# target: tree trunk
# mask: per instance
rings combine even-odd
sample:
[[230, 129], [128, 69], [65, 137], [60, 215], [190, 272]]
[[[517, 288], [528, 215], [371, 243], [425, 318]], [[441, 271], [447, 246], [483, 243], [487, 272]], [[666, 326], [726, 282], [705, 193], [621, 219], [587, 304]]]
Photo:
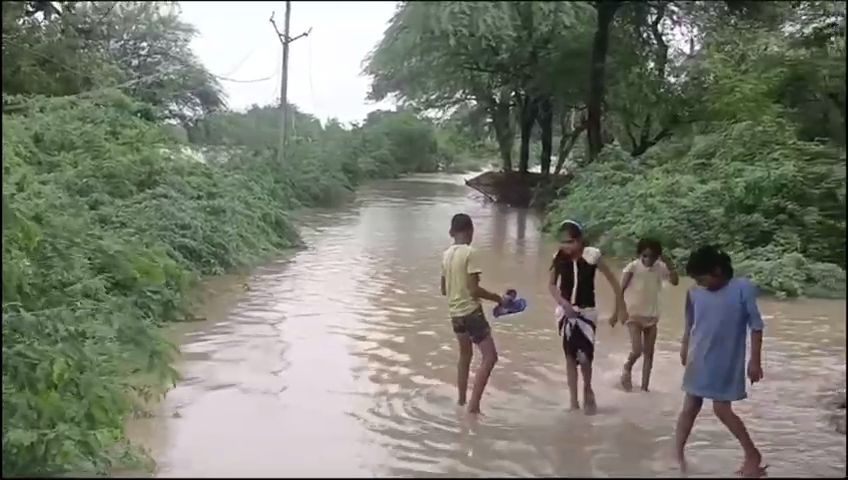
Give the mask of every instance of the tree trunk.
[[553, 105], [550, 97], [546, 97], [539, 102], [538, 121], [541, 132], [541, 152], [540, 161], [541, 173], [546, 176], [550, 174], [552, 151], [553, 119]]
[[509, 102], [499, 102], [492, 108], [492, 123], [498, 146], [501, 159], [502, 170], [506, 172], [512, 171], [512, 150], [514, 142], [514, 132], [512, 126], [510, 107]]
[[[659, 4], [656, 8], [653, 19], [650, 24], [650, 31], [655, 43], [654, 62], [655, 75], [660, 82], [666, 81], [666, 68], [668, 60], [668, 47], [661, 32], [659, 27], [665, 15], [665, 4]], [[632, 144], [631, 156], [635, 158], [640, 156], [660, 141], [669, 136], [671, 132], [669, 128], [663, 127], [659, 133], [652, 139], [650, 135], [654, 125], [652, 113], [648, 112], [645, 116], [644, 120], [641, 125], [638, 142], [630, 129], [630, 125], [626, 123], [626, 132], [630, 139]]]
[[564, 118], [561, 124], [561, 136], [559, 144], [557, 164], [554, 171], [554, 175], [559, 175], [563, 167], [578, 139], [580, 135], [586, 128], [586, 122], [582, 119], [579, 124], [575, 125], [575, 119], [577, 114], [575, 110], [571, 110], [569, 113], [568, 123], [567, 127]]
[[537, 114], [537, 108], [536, 100], [529, 95], [524, 94], [520, 103], [521, 107], [520, 112], [520, 144], [519, 173], [525, 173], [529, 172], [530, 145], [533, 126], [535, 122]]
[[598, 0], [594, 5], [597, 11], [597, 24], [594, 36], [591, 59], [589, 94], [587, 105], [588, 109], [588, 118], [587, 133], [589, 162], [594, 161], [603, 147], [602, 126], [602, 107], [605, 83], [605, 64], [609, 43], [609, 29], [620, 3], [612, 0]]
[[497, 142], [501, 161], [501, 167], [502, 171], [507, 172], [512, 171], [512, 152], [514, 141], [514, 123], [512, 117], [511, 99], [509, 91], [502, 91], [495, 96], [487, 92], [486, 93], [478, 92], [476, 99], [478, 103], [484, 106], [486, 112], [491, 120], [491, 126]]

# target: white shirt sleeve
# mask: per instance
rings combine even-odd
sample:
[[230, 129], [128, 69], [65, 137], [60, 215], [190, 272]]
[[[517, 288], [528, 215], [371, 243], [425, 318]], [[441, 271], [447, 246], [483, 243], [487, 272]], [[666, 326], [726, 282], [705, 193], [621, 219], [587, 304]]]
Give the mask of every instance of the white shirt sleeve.
[[597, 265], [601, 258], [601, 252], [599, 249], [592, 247], [586, 247], [583, 251], [583, 257], [589, 264], [593, 265]]
[[478, 255], [475, 249], [468, 247], [467, 262], [467, 273], [470, 275], [482, 273], [482, 269], [479, 263]]
[[623, 273], [634, 273], [637, 265], [638, 260], [634, 260], [627, 264], [623, 270]]

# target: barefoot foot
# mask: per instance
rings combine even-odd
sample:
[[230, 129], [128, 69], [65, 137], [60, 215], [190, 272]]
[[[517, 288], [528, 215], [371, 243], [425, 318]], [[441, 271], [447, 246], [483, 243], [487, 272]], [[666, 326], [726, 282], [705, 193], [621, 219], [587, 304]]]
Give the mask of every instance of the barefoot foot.
[[676, 453], [676, 459], [681, 472], [681, 474], [686, 474], [688, 469], [688, 465], [685, 458], [684, 452], [682, 450], [677, 452]]
[[759, 478], [765, 476], [768, 465], [763, 466], [761, 465], [762, 457], [759, 451], [755, 451], [752, 455], [747, 455], [740, 469], [735, 472], [745, 478]]
[[629, 393], [632, 389], [632, 382], [631, 373], [626, 369], [624, 369], [621, 375], [620, 379], [620, 383], [623, 389]]
[[736, 474], [744, 478], [762, 478], [767, 476], [767, 471], [768, 465], [764, 465], [762, 466], [758, 465], [754, 467], [747, 470], [747, 471], [743, 468], [737, 470]]
[[590, 390], [585, 393], [584, 398], [584, 413], [587, 415], [593, 415], [597, 412], [597, 408], [594, 393]]

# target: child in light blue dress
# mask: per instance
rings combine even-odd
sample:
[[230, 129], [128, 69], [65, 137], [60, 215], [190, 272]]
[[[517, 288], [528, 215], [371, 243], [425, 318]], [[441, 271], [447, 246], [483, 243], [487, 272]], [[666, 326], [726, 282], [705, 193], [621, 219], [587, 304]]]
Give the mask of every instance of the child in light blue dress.
[[747, 376], [752, 384], [762, 379], [761, 359], [763, 322], [756, 303], [757, 288], [748, 280], [734, 277], [730, 256], [714, 247], [708, 245], [693, 252], [687, 265], [687, 272], [698, 284], [687, 293], [685, 315], [686, 321], [680, 354], [685, 370], [683, 381], [685, 400], [676, 428], [676, 452], [681, 469], [685, 470], [684, 447], [705, 398], [713, 401], [714, 413], [739, 441], [744, 451], [744, 462], [738, 473], [746, 477], [758, 477], [764, 475], [765, 467], [761, 466], [761, 455], [751, 439], [743, 422], [732, 410], [731, 402], [746, 399], [746, 334], [750, 329], [751, 353], [747, 366]]

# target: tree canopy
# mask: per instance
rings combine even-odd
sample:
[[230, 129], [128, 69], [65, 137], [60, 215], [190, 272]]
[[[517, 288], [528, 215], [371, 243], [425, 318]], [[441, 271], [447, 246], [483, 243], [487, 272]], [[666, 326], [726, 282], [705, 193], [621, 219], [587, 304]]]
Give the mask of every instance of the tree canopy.
[[[155, 118], [176, 121], [187, 125], [203, 115], [225, 108], [224, 94], [216, 78], [202, 66], [189, 46], [196, 30], [180, 19], [175, 2], [7, 2], [3, 9], [3, 97], [11, 95], [43, 95], [50, 96], [95, 95], [117, 88], [153, 107]], [[41, 4], [65, 4], [64, 8], [45, 7]], [[62, 15], [44, 13], [61, 9]]]
[[[485, 115], [489, 134], [498, 141], [502, 170], [513, 170], [516, 142], [519, 172], [530, 171], [530, 152], [536, 152], [541, 173], [568, 171], [576, 178], [558, 197], [549, 214], [552, 221], [568, 216], [582, 218], [614, 253], [629, 254], [628, 244], [641, 235], [658, 234], [674, 249], [710, 241], [721, 243], [746, 260], [742, 269], [767, 289], [790, 296], [816, 290], [815, 283], [834, 293], [844, 280], [845, 186], [845, 3], [824, 1], [762, 2], [737, 1], [717, 2], [665, 1], [627, 2], [600, 0], [581, 2], [402, 2], [383, 37], [363, 66], [373, 80], [372, 97], [393, 96], [412, 107], [449, 113], [458, 106]], [[801, 268], [803, 280], [788, 280], [788, 264]]]
[[[789, 108], [806, 138], [827, 138], [844, 144], [844, 129], [837, 123], [844, 106], [844, 4], [833, 2], [704, 2], [662, 1], [634, 2], [597, 1], [593, 2], [401, 2], [381, 41], [364, 64], [364, 72], [373, 78], [371, 97], [379, 100], [391, 95], [406, 104], [422, 109], [444, 110], [467, 102], [486, 112], [491, 133], [500, 143], [503, 170], [512, 170], [513, 138], [519, 136], [520, 171], [527, 171], [529, 144], [537, 139], [543, 143], [539, 161], [544, 173], [550, 169], [549, 131], [557, 127], [560, 139], [591, 123], [589, 144], [602, 142], [589, 148], [583, 161], [591, 161], [604, 145], [616, 142], [637, 158], [662, 140], [704, 118], [696, 110], [704, 105], [699, 82], [709, 78], [705, 56], [735, 43], [735, 55], [742, 52], [739, 34], [756, 30], [759, 45], [782, 43], [788, 50], [777, 60], [788, 75], [783, 76], [779, 100]], [[577, 121], [557, 122], [557, 118], [569, 117], [576, 112]], [[821, 130], [824, 115], [824, 132], [805, 131], [817, 124]], [[537, 122], [541, 134], [534, 139], [532, 131]], [[819, 88], [797, 88], [807, 82]], [[821, 69], [827, 73], [819, 77], [814, 74]], [[749, 111], [748, 105], [735, 110]]]

